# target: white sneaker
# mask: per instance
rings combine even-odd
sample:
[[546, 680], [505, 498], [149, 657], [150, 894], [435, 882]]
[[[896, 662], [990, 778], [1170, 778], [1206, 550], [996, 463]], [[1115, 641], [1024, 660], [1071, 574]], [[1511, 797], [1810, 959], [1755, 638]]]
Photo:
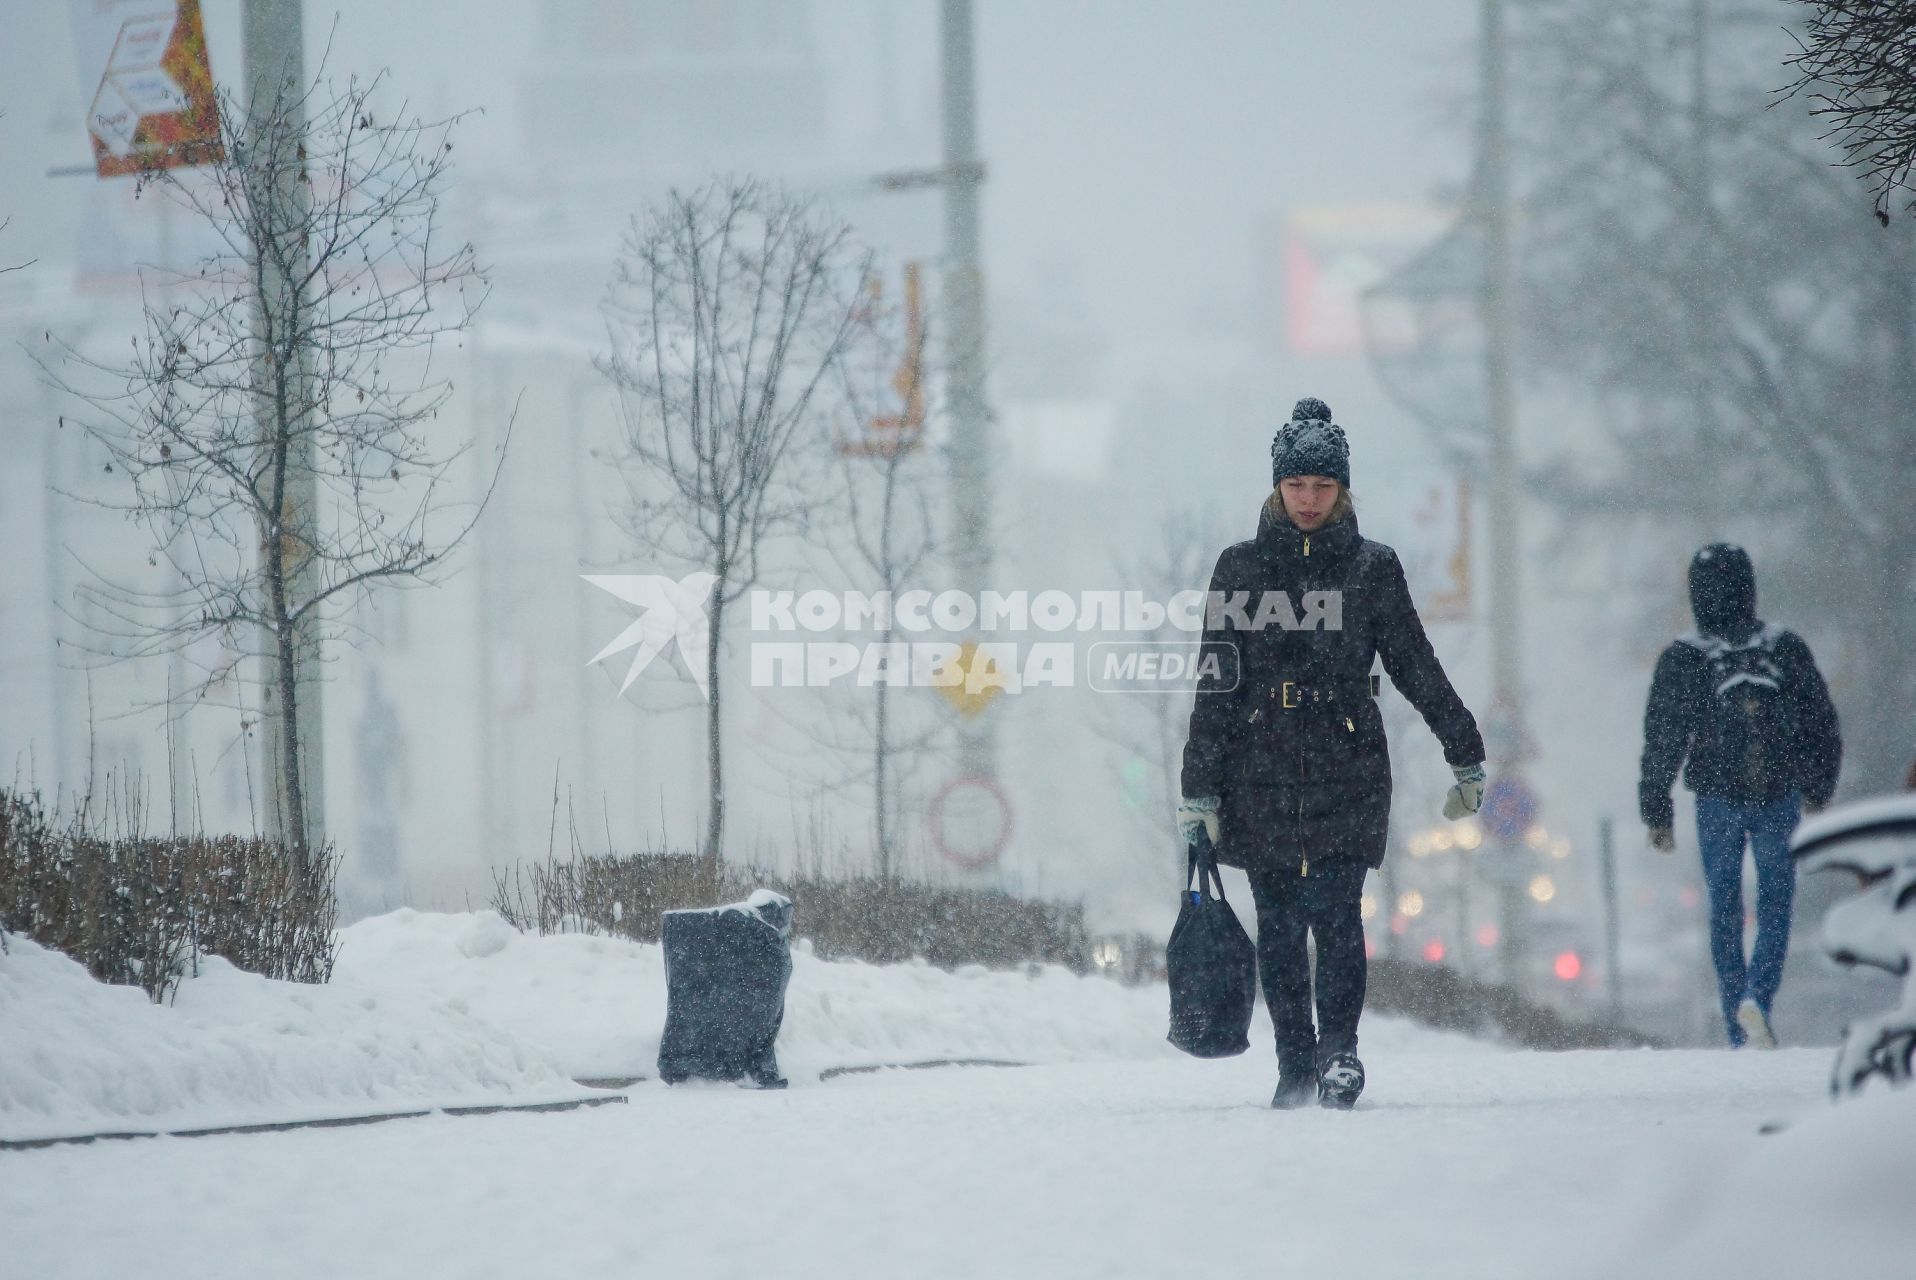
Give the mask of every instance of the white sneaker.
[[1746, 1036], [1746, 1046], [1772, 1050], [1777, 1047], [1777, 1041], [1762, 1010], [1752, 998], [1745, 997], [1736, 1010], [1736, 1020]]

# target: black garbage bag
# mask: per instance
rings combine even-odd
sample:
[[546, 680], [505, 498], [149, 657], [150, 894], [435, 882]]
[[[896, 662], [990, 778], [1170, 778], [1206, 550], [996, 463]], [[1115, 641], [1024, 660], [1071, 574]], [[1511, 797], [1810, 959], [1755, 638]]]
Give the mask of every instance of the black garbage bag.
[[783, 896], [761, 888], [742, 903], [716, 908], [664, 912], [662, 940], [668, 995], [667, 1015], [658, 1058], [659, 1077], [670, 1084], [693, 1078], [729, 1081], [748, 1079], [763, 1088], [784, 1088], [787, 1082], [779, 1075], [775, 1052], [792, 965], [789, 941], [792, 902]]
[[1255, 947], [1223, 895], [1214, 846], [1201, 829], [1188, 849], [1187, 887], [1166, 951], [1170, 1005], [1170, 1042], [1182, 1051], [1204, 1059], [1232, 1056], [1248, 1050], [1248, 1031], [1256, 999], [1257, 977]]

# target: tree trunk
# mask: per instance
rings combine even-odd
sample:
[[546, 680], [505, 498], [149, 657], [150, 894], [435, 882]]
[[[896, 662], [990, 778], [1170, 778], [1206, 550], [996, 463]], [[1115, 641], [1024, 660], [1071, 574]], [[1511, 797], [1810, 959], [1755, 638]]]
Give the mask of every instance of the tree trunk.
[[727, 576], [722, 565], [712, 589], [711, 615], [707, 641], [708, 721], [708, 779], [709, 821], [703, 858], [703, 874], [712, 891], [717, 892], [720, 881], [724, 804], [721, 745], [721, 681], [719, 656]]
[[[877, 683], [874, 755], [874, 788], [878, 878], [889, 883], [895, 876], [887, 782], [888, 744], [888, 696], [891, 673], [888, 668], [886, 680]], [[877, 566], [888, 600], [895, 595], [897, 573], [892, 558], [893, 523], [901, 454], [895, 449], [887, 456], [880, 521]], [[889, 659], [889, 646], [896, 629], [889, 616], [880, 640]]]
[[[267, 685], [278, 707], [268, 706], [267, 740], [277, 748], [278, 834], [304, 871], [308, 860], [307, 770], [301, 758], [300, 689], [305, 663], [318, 661], [317, 618], [295, 629], [289, 616], [315, 594], [317, 498], [310, 417], [313, 413], [312, 340], [305, 328], [311, 202], [306, 182], [306, 90], [299, 5], [269, 0], [248, 0], [242, 7], [242, 38], [248, 84], [248, 133], [258, 167], [247, 187], [261, 204], [252, 211], [250, 255], [255, 295], [255, 335], [263, 365], [256, 374], [258, 429], [273, 472], [271, 514], [263, 521], [274, 663]], [[319, 713], [315, 703], [312, 727], [319, 734]], [[313, 790], [324, 798], [316, 778]]]
[[[888, 670], [887, 681], [878, 681], [875, 688], [876, 699], [874, 760], [875, 824], [878, 879], [889, 883], [895, 876], [889, 824], [887, 777], [888, 750], [887, 723]], [[889, 643], [891, 631], [887, 629], [880, 643]]]
[[[302, 875], [307, 870], [308, 846], [299, 752], [301, 734], [297, 702], [299, 641], [290, 617], [287, 537], [283, 521], [267, 521], [260, 551], [266, 564], [267, 602], [272, 640], [271, 665], [266, 684], [266, 755], [273, 766], [266, 780], [275, 834], [292, 854]], [[281, 433], [277, 446], [280, 456], [274, 471], [284, 476], [285, 432]]]
[[277, 670], [275, 684], [280, 705], [278, 718], [282, 800], [282, 830], [302, 879], [309, 870], [309, 848], [300, 762], [301, 737], [297, 695], [298, 678], [297, 637], [283, 619], [279, 634]]

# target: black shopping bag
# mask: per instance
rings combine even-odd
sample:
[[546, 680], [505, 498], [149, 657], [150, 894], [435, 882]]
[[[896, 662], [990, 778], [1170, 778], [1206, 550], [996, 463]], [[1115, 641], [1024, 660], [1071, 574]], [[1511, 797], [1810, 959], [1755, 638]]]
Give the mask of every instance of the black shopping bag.
[[774, 1053], [792, 967], [789, 938], [792, 903], [784, 896], [760, 889], [745, 902], [713, 909], [663, 912], [662, 944], [668, 993], [667, 1015], [658, 1058], [659, 1077], [669, 1084], [692, 1078], [733, 1081], [749, 1078], [761, 1087], [783, 1088]]
[[1182, 1051], [1201, 1058], [1227, 1057], [1245, 1052], [1256, 997], [1257, 977], [1255, 947], [1223, 895], [1215, 850], [1205, 832], [1200, 830], [1188, 850], [1187, 888], [1166, 949], [1170, 1005], [1170, 1042]]

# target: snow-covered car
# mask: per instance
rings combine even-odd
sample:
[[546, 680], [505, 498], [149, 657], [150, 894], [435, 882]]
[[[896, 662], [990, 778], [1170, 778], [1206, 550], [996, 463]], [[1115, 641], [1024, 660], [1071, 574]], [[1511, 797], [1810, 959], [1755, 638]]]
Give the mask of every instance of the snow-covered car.
[[1824, 945], [1831, 960], [1846, 967], [1868, 966], [1904, 979], [1901, 1002], [1894, 1011], [1850, 1025], [1834, 1067], [1831, 1086], [1835, 1095], [1854, 1094], [1878, 1075], [1894, 1087], [1910, 1083], [1916, 1062], [1916, 983], [1910, 980], [1916, 953], [1916, 793], [1875, 799], [1842, 806], [1801, 823], [1792, 840], [1792, 851], [1801, 871], [1835, 871], [1854, 876], [1863, 892], [1833, 908], [1824, 919]]

